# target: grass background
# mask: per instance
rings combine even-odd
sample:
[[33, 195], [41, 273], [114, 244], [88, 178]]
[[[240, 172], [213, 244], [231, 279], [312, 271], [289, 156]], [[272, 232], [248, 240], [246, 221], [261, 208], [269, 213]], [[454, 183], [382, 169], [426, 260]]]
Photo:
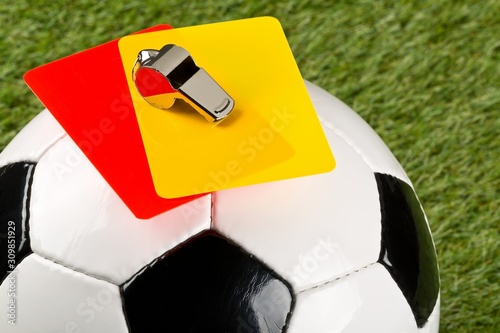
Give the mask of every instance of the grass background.
[[499, 244], [500, 134], [499, 110], [500, 102], [500, 2], [494, 0], [474, 1], [313, 1], [214, 1], [130, 1], [124, 4], [80, 0], [76, 1], [0, 1], [0, 149], [4, 147], [28, 121], [40, 111], [42, 106], [23, 82], [23, 74], [31, 68], [158, 23], [167, 23], [177, 27], [257, 16], [270, 15], [280, 19], [304, 77], [328, 90], [352, 107], [375, 128], [400, 161], [413, 181], [431, 224], [441, 268], [442, 298], [441, 332], [500, 332]]

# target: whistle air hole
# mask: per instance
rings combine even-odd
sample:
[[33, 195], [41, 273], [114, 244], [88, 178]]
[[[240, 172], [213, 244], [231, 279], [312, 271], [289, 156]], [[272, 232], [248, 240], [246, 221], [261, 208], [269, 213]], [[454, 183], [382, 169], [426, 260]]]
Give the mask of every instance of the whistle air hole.
[[178, 89], [188, 80], [194, 75], [198, 72], [199, 68], [195, 63], [193, 59], [190, 56], [185, 59], [171, 72], [167, 76], [170, 82], [174, 89]]

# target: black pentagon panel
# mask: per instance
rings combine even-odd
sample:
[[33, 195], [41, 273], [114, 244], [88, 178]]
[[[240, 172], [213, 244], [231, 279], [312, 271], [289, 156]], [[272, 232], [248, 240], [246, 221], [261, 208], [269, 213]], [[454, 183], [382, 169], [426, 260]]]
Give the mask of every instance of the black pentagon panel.
[[129, 281], [121, 286], [125, 312], [131, 333], [190, 332], [216, 332], [225, 333], [254, 332], [279, 333], [286, 332], [286, 328], [294, 303], [294, 297], [290, 285], [264, 264], [238, 246], [214, 231], [205, 231], [157, 259]]
[[31, 193], [31, 188], [35, 166], [35, 163], [19, 162], [0, 167], [0, 283], [4, 280], [8, 273], [14, 269], [24, 257], [31, 253], [29, 234], [29, 204]]
[[436, 254], [431, 235], [427, 225], [424, 213], [414, 191], [408, 184], [397, 178], [390, 175], [376, 173], [375, 175], [380, 196], [382, 223], [382, 237], [379, 261], [389, 272], [402, 291], [412, 310], [418, 327], [424, 326], [433, 310], [439, 294], [439, 275]]

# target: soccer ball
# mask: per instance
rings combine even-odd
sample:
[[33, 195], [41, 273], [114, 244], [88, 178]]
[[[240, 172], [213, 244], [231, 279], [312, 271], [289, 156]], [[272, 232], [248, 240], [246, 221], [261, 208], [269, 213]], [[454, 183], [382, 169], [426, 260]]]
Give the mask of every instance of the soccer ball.
[[435, 250], [426, 218], [408, 177], [384, 143], [362, 119], [340, 101], [315, 85], [305, 83], [338, 164], [330, 173], [221, 191], [200, 198], [146, 221], [137, 220], [47, 110], [25, 127], [0, 156], [0, 305], [6, 314], [0, 321], [0, 332], [51, 333], [235, 332], [308, 333], [343, 332], [437, 332], [439, 323], [439, 279]]

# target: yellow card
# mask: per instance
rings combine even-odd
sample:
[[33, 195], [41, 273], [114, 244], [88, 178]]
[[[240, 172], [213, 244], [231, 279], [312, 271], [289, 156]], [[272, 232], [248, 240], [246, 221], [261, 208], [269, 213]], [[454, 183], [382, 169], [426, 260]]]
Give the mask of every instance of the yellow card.
[[[119, 41], [119, 47], [155, 188], [160, 197], [173, 198], [237, 187], [327, 172], [334, 168], [335, 162], [281, 26], [276, 19], [269, 17], [249, 19], [182, 28], [125, 37]], [[179, 99], [167, 110], [155, 108], [143, 99], [133, 82], [132, 69], [141, 50], [152, 49], [160, 50], [165, 44], [175, 44], [187, 50], [198, 66], [204, 69], [235, 101], [235, 107], [228, 117], [219, 123], [209, 123], [187, 103]]]

